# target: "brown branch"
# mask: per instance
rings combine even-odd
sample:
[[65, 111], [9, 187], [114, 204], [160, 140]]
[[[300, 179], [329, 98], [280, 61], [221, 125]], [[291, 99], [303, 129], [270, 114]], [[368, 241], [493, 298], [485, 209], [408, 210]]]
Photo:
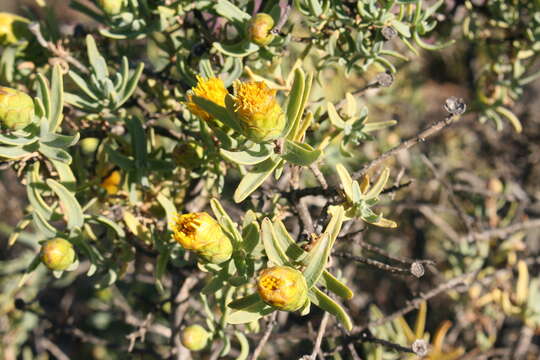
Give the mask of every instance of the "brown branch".
[[379, 165], [387, 159], [420, 143], [452, 124], [456, 118], [451, 115], [445, 116], [445, 118], [434, 123], [426, 129], [421, 132], [414, 137], [403, 142], [399, 145], [381, 155], [364, 166], [358, 171], [353, 174], [353, 179], [358, 179], [368, 172], [372, 168]]
[[258, 359], [259, 356], [267, 342], [275, 325], [276, 321], [277, 312], [273, 312], [270, 318], [265, 332], [259, 343], [255, 349], [250, 359], [250, 360], [254, 360]]
[[185, 301], [189, 297], [191, 289], [198, 283], [199, 279], [194, 275], [187, 277], [182, 284], [181, 280], [182, 276], [176, 273], [172, 273], [172, 287], [171, 294], [173, 298], [171, 305], [172, 305], [170, 318], [171, 328], [171, 335], [170, 342], [171, 348], [169, 358], [171, 360], [181, 360], [183, 355], [181, 350], [183, 347], [180, 338], [180, 330], [184, 316], [189, 306], [189, 302]]
[[473, 272], [466, 273], [451, 279], [426, 293], [419, 296], [410, 301], [405, 307], [395, 312], [380, 319], [372, 321], [365, 325], [356, 328], [354, 332], [356, 334], [360, 333], [366, 329], [379, 326], [400, 316], [404, 315], [417, 308], [424, 301], [426, 301], [438, 295], [461, 285], [467, 284], [470, 279], [475, 277], [478, 271], [471, 271]]
[[325, 312], [321, 321], [317, 335], [317, 336], [313, 350], [310, 357], [311, 360], [315, 360], [317, 356], [317, 354], [320, 354], [321, 347], [323, 338], [325, 333], [326, 327], [328, 323], [329, 317], [329, 313]]
[[525, 230], [537, 227], [540, 227], [540, 219], [534, 219], [514, 224], [506, 227], [495, 229], [491, 229], [481, 232], [476, 232], [470, 233], [466, 235], [459, 240], [471, 242], [475, 240], [479, 241], [483, 241], [488, 240], [495, 237], [499, 238], [503, 238], [514, 233], [518, 231]]

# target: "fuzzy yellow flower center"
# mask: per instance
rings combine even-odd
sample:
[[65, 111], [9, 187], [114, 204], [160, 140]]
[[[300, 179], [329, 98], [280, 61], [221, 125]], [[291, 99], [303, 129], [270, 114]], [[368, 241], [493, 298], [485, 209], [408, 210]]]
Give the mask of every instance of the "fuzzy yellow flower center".
[[276, 90], [269, 88], [263, 81], [253, 82], [249, 82], [243, 83], [239, 81], [235, 81], [233, 84], [235, 97], [235, 111], [248, 115], [256, 113], [266, 113], [273, 106], [274, 106]]
[[193, 96], [201, 97], [213, 102], [218, 105], [225, 106], [225, 97], [228, 93], [222, 80], [218, 78], [214, 77], [207, 79], [202, 78], [201, 76], [197, 76], [198, 83], [187, 95], [188, 102], [186, 103], [189, 110], [194, 114], [206, 121], [208, 121], [213, 117], [192, 101]]
[[260, 286], [267, 290], [272, 291], [278, 290], [281, 286], [282, 286], [283, 282], [282, 280], [274, 276], [269, 275], [271, 276], [266, 276], [261, 279], [260, 282]]

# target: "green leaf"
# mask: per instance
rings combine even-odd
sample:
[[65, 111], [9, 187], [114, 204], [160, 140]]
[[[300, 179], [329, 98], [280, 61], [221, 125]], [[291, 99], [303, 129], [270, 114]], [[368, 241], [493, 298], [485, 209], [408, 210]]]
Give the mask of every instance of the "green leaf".
[[390, 172], [389, 168], [385, 167], [383, 171], [377, 180], [377, 182], [372, 185], [368, 192], [363, 195], [363, 199], [366, 200], [377, 198], [382, 191], [388, 180]]
[[0, 159], [3, 158], [11, 160], [19, 159], [20, 158], [31, 154], [32, 152], [26, 150], [22, 147], [19, 146], [9, 147], [0, 146]]
[[48, 84], [46, 78], [40, 73], [38, 73], [37, 76], [39, 86], [38, 89], [38, 96], [40, 99], [43, 105], [45, 112], [44, 116], [50, 119], [51, 117], [51, 93], [50, 93]]
[[85, 79], [73, 71], [69, 71], [68, 75], [75, 83], [85, 94], [87, 96], [93, 100], [98, 101], [99, 99], [94, 93], [94, 91], [90, 89]]
[[136, 69], [131, 76], [128, 81], [125, 88], [122, 92], [118, 94], [119, 99], [120, 99], [116, 105], [116, 109], [119, 107], [126, 102], [136, 89], [139, 80], [141, 75], [144, 68], [144, 63], [139, 63]]
[[49, 158], [49, 159], [57, 171], [60, 178], [60, 180], [69, 190], [73, 190], [77, 182], [69, 165], [64, 162]]
[[370, 122], [366, 123], [362, 129], [365, 132], [369, 132], [379, 130], [388, 127], [393, 126], [397, 124], [397, 120], [391, 120], [387, 121], [375, 122]]
[[349, 199], [353, 199], [353, 194], [352, 185], [353, 181], [349, 173], [343, 165], [339, 164], [336, 165], [336, 170], [337, 172], [343, 187], [343, 189], [346, 195]]
[[269, 218], [265, 218], [262, 223], [261, 228], [261, 238], [263, 242], [266, 254], [269, 260], [276, 265], [280, 266], [283, 265], [288, 265], [290, 264], [289, 260], [285, 254], [284, 250], [280, 245], [275, 236], [273, 226]]
[[344, 217], [344, 212], [342, 207], [339, 207], [336, 212], [333, 213], [330, 221], [324, 232], [320, 237], [315, 245], [308, 254], [305, 261], [306, 267], [303, 272], [305, 278], [309, 289], [312, 288], [318, 281], [326, 267], [330, 253], [336, 239], [340, 232]]
[[258, 149], [254, 150], [248, 149], [241, 151], [229, 151], [224, 149], [220, 149], [220, 154], [226, 159], [232, 162], [242, 165], [255, 165], [269, 158], [271, 154], [271, 152], [268, 145], [264, 144], [257, 144], [259, 145]]
[[274, 170], [278, 165], [280, 161], [271, 157], [266, 160], [256, 165], [243, 177], [238, 186], [234, 194], [234, 200], [236, 203], [240, 203], [259, 187]]
[[62, 112], [64, 100], [63, 101], [64, 92], [62, 75], [60, 67], [57, 63], [53, 68], [51, 82], [51, 107], [49, 117], [49, 131], [52, 133], [57, 132], [56, 131], [61, 124], [63, 116]]
[[52, 147], [44, 143], [40, 143], [39, 150], [39, 152], [49, 159], [58, 161], [69, 165], [72, 161], [72, 158], [70, 154], [62, 149], [56, 147]]
[[335, 126], [340, 129], [341, 129], [345, 128], [347, 124], [346, 123], [339, 115], [336, 109], [332, 103], [328, 101], [327, 106], [327, 110], [330, 122]]
[[213, 198], [210, 201], [211, 207], [213, 212], [221, 226], [229, 233], [239, 245], [242, 241], [242, 236], [238, 230], [235, 222], [231, 219], [227, 213], [223, 208], [217, 199]]
[[160, 192], [157, 196], [157, 200], [163, 208], [165, 210], [167, 219], [167, 228], [170, 230], [172, 230], [170, 225], [174, 223], [175, 216], [177, 212], [174, 203], [162, 192]]
[[328, 271], [324, 271], [318, 282], [319, 285], [324, 287], [328, 290], [345, 299], [350, 299], [355, 295], [350, 288], [349, 288], [343, 283], [336, 278], [330, 273]]
[[227, 305], [230, 308], [237, 310], [241, 310], [248, 307], [252, 306], [261, 301], [261, 299], [258, 293], [254, 293], [254, 294], [249, 295], [231, 302]]
[[34, 143], [40, 139], [37, 136], [27, 137], [18, 136], [13, 134], [0, 134], [0, 143], [7, 145], [20, 146], [26, 146]]
[[417, 44], [419, 46], [424, 49], [432, 51], [435, 51], [440, 50], [454, 44], [455, 40], [453, 39], [445, 43], [435, 44], [430, 44], [423, 41], [419, 35], [418, 32], [414, 31], [413, 34], [413, 38]]
[[248, 357], [249, 353], [249, 349], [250, 349], [248, 340], [244, 334], [238, 331], [235, 331], [234, 333], [239, 343], [240, 347], [240, 353], [236, 356], [236, 360], [246, 360]]
[[46, 135], [40, 139], [40, 142], [52, 147], [61, 148], [71, 147], [77, 143], [80, 137], [79, 132], [72, 136], [68, 135], [61, 135], [50, 132]]
[[309, 289], [308, 296], [311, 302], [317, 306], [333, 315], [342, 323], [346, 330], [351, 331], [353, 326], [352, 322], [349, 316], [346, 312], [340, 305], [319, 289], [316, 287]]
[[26, 177], [27, 186], [26, 187], [27, 196], [30, 203], [34, 209], [34, 213], [39, 213], [43, 218], [47, 220], [51, 219], [53, 212], [52, 208], [46, 203], [41, 194], [44, 189], [45, 189], [45, 185], [39, 176], [39, 161], [31, 165], [30, 171], [27, 172]]
[[56, 236], [57, 235], [57, 231], [48, 221], [44, 219], [40, 213], [36, 212], [32, 213], [33, 222], [35, 226], [42, 234], [48, 238], [51, 238]]
[[280, 156], [288, 162], [292, 163], [296, 165], [304, 166], [308, 166], [315, 162], [321, 155], [323, 151], [313, 149], [310, 145], [296, 141], [292, 141], [286, 138], [285, 143], [284, 154]]
[[112, 220], [104, 216], [100, 215], [95, 216], [85, 215], [85, 219], [90, 219], [94, 221], [102, 224], [108, 227], [114, 231], [120, 238], [124, 238], [126, 234], [124, 230], [119, 224]]
[[211, 101], [207, 99], [192, 95], [192, 101], [215, 118], [221, 121], [228, 127], [236, 131], [241, 133], [241, 129], [240, 126], [233, 117], [231, 117], [229, 113], [225, 107], [218, 105]]
[[295, 261], [303, 262], [304, 258], [307, 254], [301, 247], [297, 245], [285, 227], [285, 225], [280, 220], [276, 220], [273, 225], [275, 237], [281, 248], [285, 249], [285, 253], [288, 258]]
[[229, 20], [233, 22], [244, 23], [250, 20], [251, 16], [236, 6], [232, 3], [226, 0], [218, 0], [217, 4], [214, 7], [215, 11], [220, 15]]
[[261, 300], [250, 306], [245, 308], [241, 310], [234, 311], [230, 313], [227, 319], [227, 323], [232, 324], [242, 324], [251, 322], [257, 320], [262, 317], [274, 311], [274, 308], [268, 305]]
[[86, 40], [88, 56], [89, 61], [94, 73], [98, 80], [104, 80], [108, 78], [109, 74], [108, 68], [104, 58], [100, 54], [95, 41], [91, 35], [87, 35]]
[[294, 78], [291, 90], [289, 94], [289, 100], [286, 111], [286, 125], [283, 131], [283, 137], [293, 138], [296, 133], [291, 131], [296, 129], [298, 126], [297, 122], [299, 121], [299, 114], [302, 102], [302, 98], [305, 87], [305, 75], [302, 69], [297, 68], [294, 74]]
[[64, 213], [67, 218], [67, 224], [69, 229], [81, 228], [84, 223], [84, 218], [82, 210], [79, 204], [74, 195], [63, 186], [63, 185], [52, 179], [47, 179], [46, 182], [49, 187], [57, 194], [60, 199]]
[[507, 109], [501, 106], [495, 107], [495, 111], [507, 119], [511, 124], [514, 128], [514, 129], [517, 133], [521, 133], [523, 128], [522, 127], [520, 120], [518, 118], [514, 113]]
[[395, 19], [391, 21], [391, 24], [394, 29], [403, 36], [407, 38], [411, 37], [411, 33], [408, 25]]
[[259, 46], [246, 40], [239, 43], [230, 45], [222, 44], [218, 42], [214, 42], [213, 46], [216, 50], [225, 55], [238, 58], [242, 58], [250, 55], [258, 51], [260, 48]]

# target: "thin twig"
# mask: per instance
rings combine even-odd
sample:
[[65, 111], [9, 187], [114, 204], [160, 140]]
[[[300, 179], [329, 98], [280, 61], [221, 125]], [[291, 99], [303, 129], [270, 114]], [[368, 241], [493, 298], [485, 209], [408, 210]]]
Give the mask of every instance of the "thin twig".
[[403, 308], [395, 312], [380, 319], [372, 321], [365, 325], [355, 329], [354, 333], [357, 334], [368, 328], [371, 328], [379, 326], [400, 316], [404, 315], [417, 308], [424, 301], [426, 301], [438, 295], [461, 285], [467, 284], [468, 281], [476, 275], [478, 271], [473, 271], [468, 273], [463, 274], [451, 279], [426, 293], [413, 299]]
[[475, 240], [480, 241], [484, 241], [488, 240], [492, 238], [503, 238], [516, 232], [533, 228], [540, 227], [540, 219], [534, 219], [514, 224], [506, 227], [495, 229], [491, 229], [481, 232], [473, 232], [466, 235], [459, 240], [462, 241], [466, 241], [471, 242]]
[[170, 324], [171, 322], [171, 334], [170, 343], [171, 347], [169, 359], [172, 360], [182, 360], [182, 346], [180, 338], [180, 330], [184, 316], [190, 303], [185, 301], [190, 296], [190, 291], [199, 281], [196, 276], [193, 275], [186, 278], [180, 286], [182, 277], [180, 274], [172, 273], [172, 287], [171, 294], [173, 297], [171, 309]]
[[354, 255], [347, 253], [337, 253], [332, 256], [348, 259], [367, 265], [374, 267], [380, 270], [385, 271], [392, 273], [410, 273], [410, 269], [401, 268], [393, 266], [374, 260]]
[[318, 353], [320, 353], [322, 342], [325, 332], [326, 328], [329, 318], [329, 313], [325, 312], [321, 321], [317, 335], [317, 336], [313, 350], [311, 354], [311, 360], [315, 360], [316, 358]]
[[364, 166], [358, 171], [353, 174], [353, 179], [359, 179], [372, 168], [380, 164], [389, 158], [416, 145], [417, 144], [423, 142], [427, 139], [453, 123], [455, 117], [448, 115], [443, 119], [436, 122], [412, 138], [403, 142], [399, 145], [381, 155]]
[[259, 356], [267, 342], [275, 325], [276, 320], [277, 312], [273, 312], [270, 318], [265, 332], [259, 343], [255, 349], [250, 359], [250, 360], [254, 360], [258, 359]]

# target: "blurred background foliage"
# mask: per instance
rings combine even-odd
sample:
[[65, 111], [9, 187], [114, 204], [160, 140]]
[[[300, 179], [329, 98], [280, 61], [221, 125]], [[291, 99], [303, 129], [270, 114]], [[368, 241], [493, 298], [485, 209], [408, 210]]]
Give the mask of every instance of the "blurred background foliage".
[[[232, 219], [241, 225], [248, 208], [282, 219], [295, 239], [306, 239], [292, 201], [284, 201], [287, 184], [262, 185], [246, 203], [234, 204], [232, 195], [245, 170], [220, 159], [219, 151], [204, 144], [204, 157], [193, 144], [176, 151], [197, 158], [196, 164], [175, 163], [173, 155], [176, 144], [194, 141], [201, 145], [200, 127], [185, 107], [185, 92], [196, 84], [196, 75], [220, 74], [228, 88], [236, 78], [266, 79], [278, 89], [289, 88], [288, 78], [297, 59], [302, 59], [302, 68], [316, 73], [308, 106], [316, 118], [306, 137], [315, 148], [335, 129], [328, 101], [347, 119], [343, 109], [347, 92], [354, 94], [359, 137], [343, 145], [341, 134], [327, 146], [319, 169], [332, 187], [341, 184], [335, 166], [342, 163], [353, 172], [445, 116], [442, 106], [451, 95], [465, 99], [469, 111], [448, 129], [383, 162], [391, 176], [375, 210], [396, 222], [398, 229], [376, 227], [362, 221], [349, 222], [335, 244], [329, 267], [355, 294], [352, 299], [340, 301], [356, 327], [349, 334], [331, 317], [318, 357], [326, 359], [392, 359], [419, 358], [417, 354], [398, 351], [392, 344], [414, 349], [416, 339], [426, 339], [428, 359], [536, 359], [540, 354], [540, 138], [538, 56], [540, 49], [540, 1], [465, 0], [424, 1], [423, 9], [434, 9], [424, 20], [405, 4], [404, 21], [377, 18], [386, 1], [295, 1], [279, 35], [265, 47], [244, 40], [242, 15], [228, 17], [215, 1], [160, 1], [160, 15], [148, 16], [145, 8], [158, 6], [149, 1], [138, 10], [133, 5], [119, 15], [105, 15], [93, 1], [52, 1], [1, 1], [0, 9], [40, 22], [42, 35], [55, 46], [46, 49], [34, 40], [18, 58], [16, 72], [0, 71], [1, 86], [12, 86], [14, 81], [31, 90], [38, 68], [50, 78], [54, 64], [72, 72], [64, 74], [65, 91], [64, 129], [82, 134], [78, 143], [66, 151], [73, 157], [72, 170], [85, 185], [78, 184], [77, 198], [88, 216], [102, 215], [121, 225], [120, 231], [91, 223], [97, 233], [91, 243], [107, 257], [97, 262], [96, 276], [88, 277], [91, 255], [83, 252], [80, 267], [57, 278], [40, 265], [19, 285], [45, 237], [31, 224], [11, 247], [7, 241], [29, 212], [23, 164], [3, 163], [0, 173], [0, 327], [0, 358], [10, 359], [155, 359], [169, 357], [174, 326], [170, 322], [176, 311], [182, 312], [184, 325], [208, 322], [209, 313], [219, 313], [198, 296], [206, 282], [192, 259], [168, 242], [166, 213], [161, 191], [182, 211], [208, 210], [209, 196], [217, 196]], [[262, 351], [260, 359], [295, 359], [311, 353], [324, 312], [313, 306], [309, 316], [279, 312], [268, 344]], [[225, 358], [241, 358], [243, 337], [217, 323], [207, 350], [192, 354], [179, 345], [183, 358], [215, 359], [229, 340], [231, 348]], [[140, 166], [132, 145], [142, 124], [153, 128], [147, 162]], [[269, 324], [263, 320], [241, 329], [254, 351]], [[302, 199], [319, 228], [325, 197], [308, 196]], [[88, 60], [91, 33], [110, 73], [100, 75], [99, 61]], [[375, 132], [362, 132], [364, 105], [372, 122], [398, 121]], [[113, 89], [119, 73], [138, 84], [131, 95]], [[309, 171], [302, 172], [299, 188], [319, 186], [317, 178]], [[433, 296], [424, 304], [421, 297], [455, 279], [465, 279]], [[392, 73], [391, 87], [372, 86], [380, 73]], [[232, 1], [250, 15], [257, 1]], [[409, 269], [417, 258], [426, 272], [418, 278]], [[278, 1], [263, 1], [279, 22]], [[385, 321], [385, 316], [409, 307], [411, 299], [415, 309]], [[92, 100], [81, 84], [89, 84], [93, 73]], [[375, 179], [382, 173], [377, 169], [369, 174]], [[173, 303], [177, 291], [182, 301]]]

